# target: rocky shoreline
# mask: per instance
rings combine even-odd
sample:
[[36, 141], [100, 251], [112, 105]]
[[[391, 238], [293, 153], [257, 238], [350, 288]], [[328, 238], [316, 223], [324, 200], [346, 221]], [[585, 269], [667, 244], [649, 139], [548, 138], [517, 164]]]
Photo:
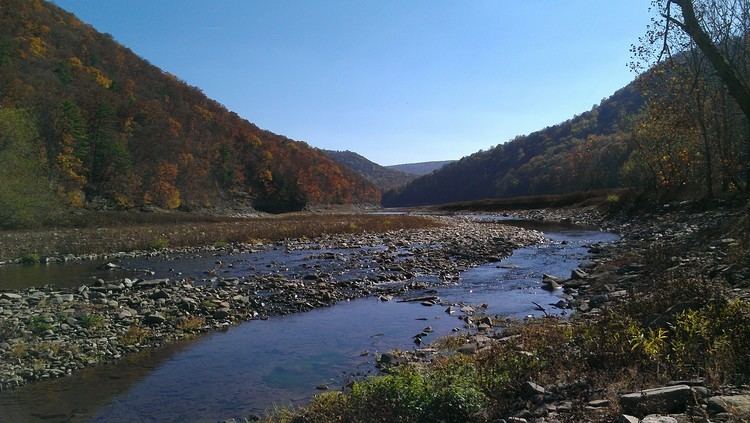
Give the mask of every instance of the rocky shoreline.
[[[728, 296], [743, 301], [750, 301], [750, 257], [736, 258], [746, 246], [740, 238], [748, 234], [741, 228], [732, 227], [748, 217], [748, 207], [731, 207], [703, 210], [688, 203], [667, 205], [654, 212], [632, 217], [606, 217], [594, 208], [514, 211], [504, 215], [524, 219], [600, 226], [622, 235], [619, 242], [590, 248], [591, 257], [566, 280], [544, 275], [548, 289], [564, 291], [570, 304], [576, 311], [570, 321], [553, 320], [561, 331], [576, 321], [593, 321], [649, 294], [651, 281], [667, 275], [672, 278], [700, 278], [719, 282]], [[711, 385], [703, 376], [691, 379], [668, 381], [663, 385], [643, 386], [637, 391], [622, 391], [614, 399], [582, 380], [577, 383], [542, 386], [531, 379], [518, 389], [520, 393], [514, 406], [515, 413], [501, 421], [519, 423], [547, 423], [565, 421], [613, 421], [628, 423], [667, 423], [703, 421], [750, 421], [750, 385]], [[526, 323], [513, 321], [502, 316], [488, 316], [471, 309], [462, 311], [468, 332], [413, 351], [384, 354], [378, 362], [386, 373], [391, 366], [406, 364], [425, 366], [455, 354], [474, 355], [491, 352], [500, 347], [523, 352], [525, 348], [519, 334]], [[581, 391], [586, 392], [585, 401], [581, 402]], [[659, 320], [658, 314], [649, 318]]]
[[[293, 279], [279, 274], [250, 274], [239, 278], [213, 278], [207, 283], [200, 283], [188, 278], [166, 279], [124, 279], [112, 282], [99, 281], [73, 289], [60, 289], [48, 286], [0, 293], [0, 390], [12, 389], [33, 381], [65, 376], [83, 368], [118, 359], [128, 354], [151, 348], [211, 330], [221, 330], [239, 322], [304, 311], [359, 297], [380, 295], [385, 298], [427, 288], [432, 284], [454, 283], [461, 271], [473, 266], [505, 257], [517, 248], [542, 241], [541, 233], [501, 225], [472, 222], [466, 218], [438, 218], [444, 225], [431, 229], [394, 231], [377, 234], [350, 234], [328, 235], [314, 239], [299, 239], [265, 245], [234, 245], [228, 248], [235, 254], [251, 253], [263, 248], [275, 248], [290, 251], [305, 249], [363, 249], [358, 257], [375, 262], [375, 270], [365, 277], [342, 280], [323, 269], [311, 269], [309, 273]], [[180, 252], [206, 254], [218, 248], [217, 247], [184, 249]], [[326, 260], [336, 261], [340, 258], [332, 253]]]

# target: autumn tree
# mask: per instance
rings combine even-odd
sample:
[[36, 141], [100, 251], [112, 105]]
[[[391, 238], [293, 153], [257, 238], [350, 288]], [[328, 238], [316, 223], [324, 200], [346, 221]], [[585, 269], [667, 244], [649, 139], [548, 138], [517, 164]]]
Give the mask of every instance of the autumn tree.
[[53, 144], [56, 148], [56, 153], [54, 161], [59, 170], [61, 194], [66, 198], [68, 203], [76, 207], [83, 206], [85, 199], [83, 189], [86, 183], [86, 170], [83, 163], [89, 153], [87, 125], [79, 107], [73, 102], [68, 100], [62, 102], [54, 113], [53, 118], [53, 125], [55, 140]]
[[[748, 79], [748, 39], [750, 3], [746, 0], [708, 0], [704, 1], [674, 0], [656, 0], [652, 7], [659, 12], [639, 45], [633, 48], [634, 57], [633, 68], [642, 73], [639, 83], [650, 104], [641, 116], [638, 129], [640, 156], [668, 187], [674, 188], [666, 169], [690, 169], [691, 180], [682, 182], [683, 185], [695, 185], [695, 178], [701, 179], [705, 196], [712, 197], [717, 183], [722, 192], [747, 191], [750, 186], [750, 139], [747, 135], [748, 121], [744, 103]], [[667, 151], [680, 151], [680, 160], [690, 159], [689, 163], [674, 162], [675, 154], [662, 154]], [[641, 137], [649, 133], [654, 139], [646, 140]], [[665, 162], [673, 162], [664, 168]], [[657, 129], [664, 133], [655, 134]]]

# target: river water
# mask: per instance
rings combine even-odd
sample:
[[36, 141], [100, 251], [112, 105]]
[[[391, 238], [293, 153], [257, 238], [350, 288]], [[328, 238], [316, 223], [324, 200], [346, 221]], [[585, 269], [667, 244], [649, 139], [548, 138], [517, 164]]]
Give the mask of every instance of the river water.
[[[365, 298], [303, 313], [243, 323], [226, 331], [172, 344], [163, 348], [130, 356], [120, 361], [83, 370], [70, 377], [31, 384], [10, 392], [0, 394], [0, 422], [213, 422], [229, 418], [263, 414], [274, 407], [304, 403], [324, 385], [336, 389], [353, 379], [374, 372], [375, 354], [398, 348], [415, 348], [412, 337], [428, 325], [434, 330], [424, 341], [429, 342], [464, 325], [456, 316], [445, 313], [443, 307]], [[487, 312], [521, 318], [540, 314], [534, 303], [543, 305], [550, 314], [564, 312], [549, 305], [559, 301], [564, 294], [541, 290], [542, 273], [566, 277], [588, 257], [588, 246], [615, 241], [616, 235], [585, 227], [547, 225], [531, 222], [510, 221], [506, 223], [544, 231], [546, 243], [517, 250], [505, 260], [476, 267], [463, 272], [459, 285], [436, 288], [437, 296], [452, 303], [487, 304]], [[263, 255], [221, 258], [222, 263], [236, 263], [221, 271], [230, 274], [252, 271], [280, 271], [296, 275], [317, 264], [321, 254], [304, 251], [290, 254], [271, 250]], [[161, 274], [200, 268], [217, 261], [215, 257], [181, 257], [167, 260], [150, 258], [147, 263], [132, 261], [127, 264], [137, 269], [141, 264]], [[87, 263], [73, 269], [79, 278], [109, 276], [98, 269], [100, 263]], [[198, 266], [182, 266], [192, 260], [204, 261]], [[340, 261], [346, 261], [345, 252], [334, 252]], [[484, 215], [483, 220], [497, 219]]]

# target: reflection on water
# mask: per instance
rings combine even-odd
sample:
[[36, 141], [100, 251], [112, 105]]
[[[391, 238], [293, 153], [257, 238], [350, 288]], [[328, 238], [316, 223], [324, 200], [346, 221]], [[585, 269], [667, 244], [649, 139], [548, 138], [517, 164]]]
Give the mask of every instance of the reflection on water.
[[[412, 337], [430, 325], [434, 331], [425, 341], [429, 342], [464, 324], [455, 317], [444, 313], [443, 306], [426, 307], [416, 303], [380, 302], [374, 299], [362, 299], [300, 314], [244, 323], [223, 333], [214, 333], [195, 340], [171, 345], [153, 352], [129, 357], [117, 363], [85, 370], [71, 377], [33, 384], [11, 392], [0, 394], [0, 422], [212, 422], [222, 419], [260, 414], [274, 405], [300, 404], [310, 398], [323, 383], [337, 389], [352, 376], [373, 371], [374, 352], [413, 347]], [[547, 273], [566, 277], [587, 255], [587, 245], [613, 241], [618, 237], [608, 233], [566, 226], [545, 229], [548, 241], [542, 245], [519, 249], [508, 259], [468, 270], [461, 275], [461, 285], [438, 288], [441, 298], [452, 302], [487, 303], [489, 312], [521, 317], [540, 313], [535, 310], [534, 301], [555, 311], [549, 304], [557, 302], [564, 294], [541, 290], [541, 274]], [[258, 267], [245, 256], [242, 263], [247, 267]], [[301, 256], [301, 266], [310, 257]]]

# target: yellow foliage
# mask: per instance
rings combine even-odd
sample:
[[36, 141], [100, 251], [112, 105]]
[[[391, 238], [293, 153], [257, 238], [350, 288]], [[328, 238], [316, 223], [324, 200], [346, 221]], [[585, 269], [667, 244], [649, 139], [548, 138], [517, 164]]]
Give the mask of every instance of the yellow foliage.
[[117, 193], [118, 194], [114, 194], [114, 200], [116, 204], [119, 208], [130, 208], [134, 206], [134, 204], [132, 200], [127, 196], [126, 195]]
[[29, 40], [29, 49], [32, 55], [36, 57], [43, 57], [46, 55], [47, 49], [46, 43], [42, 39], [38, 37], [31, 37]]
[[101, 86], [108, 89], [111, 88], [113, 81], [107, 77], [99, 70], [95, 68], [88, 68], [92, 70], [91, 71], [91, 72], [95, 77], [96, 82]]
[[173, 137], [179, 137], [180, 134], [182, 129], [182, 125], [176, 120], [173, 118], [169, 118], [168, 122], [170, 134]]
[[205, 108], [199, 105], [195, 105], [193, 108], [196, 113], [205, 121], [209, 121], [213, 120], [214, 116], [212, 112]]
[[75, 69], [82, 69], [83, 67], [83, 65], [80, 59], [76, 57], [72, 57], [68, 59], [68, 63]]
[[84, 65], [78, 57], [72, 57], [68, 59], [69, 64], [75, 69], [79, 70], [94, 76], [96, 82], [101, 86], [108, 89], [111, 88], [113, 81], [108, 77], [100, 70], [94, 67]]
[[150, 192], [144, 195], [144, 202], [148, 204], [153, 202], [162, 207], [169, 209], [177, 209], [181, 204], [181, 200], [180, 193], [175, 184], [178, 172], [177, 165], [165, 162], [161, 162], [157, 168], [157, 174], [153, 182]]

